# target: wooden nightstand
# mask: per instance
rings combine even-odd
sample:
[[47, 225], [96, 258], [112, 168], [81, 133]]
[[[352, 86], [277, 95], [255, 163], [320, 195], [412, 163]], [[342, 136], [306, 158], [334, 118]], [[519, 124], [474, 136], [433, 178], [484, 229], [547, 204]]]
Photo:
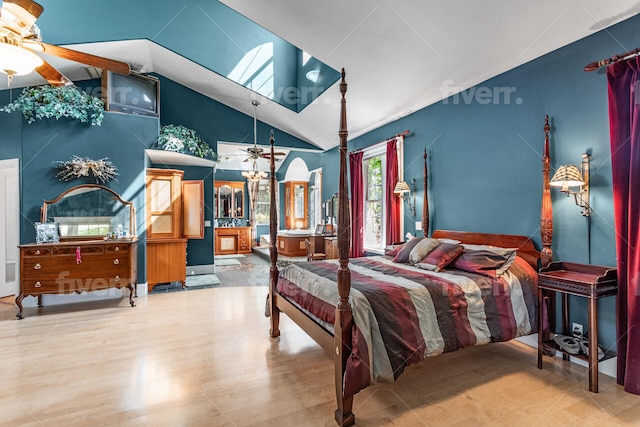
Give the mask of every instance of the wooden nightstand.
[[[569, 356], [573, 356], [579, 359], [587, 361], [589, 366], [589, 391], [598, 393], [598, 331], [597, 300], [602, 297], [613, 296], [617, 294], [617, 269], [590, 265], [564, 262], [553, 262], [539, 271], [538, 280], [538, 368], [542, 370], [542, 355], [546, 350], [549, 354], [551, 349], [562, 352], [564, 360], [569, 360]], [[588, 326], [589, 356], [570, 354], [563, 350], [552, 340], [543, 341], [543, 308], [545, 294], [549, 293], [551, 297], [555, 292], [560, 292], [562, 296], [562, 334], [570, 337], [568, 295], [574, 295], [588, 298]], [[601, 361], [615, 356], [615, 352], [607, 351]], [[554, 325], [549, 325], [552, 333]]]

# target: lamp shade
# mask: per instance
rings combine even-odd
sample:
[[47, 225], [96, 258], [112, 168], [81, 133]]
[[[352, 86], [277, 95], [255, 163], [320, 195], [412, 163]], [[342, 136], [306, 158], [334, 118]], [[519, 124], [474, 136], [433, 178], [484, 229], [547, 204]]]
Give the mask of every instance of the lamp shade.
[[32, 52], [21, 47], [6, 43], [0, 41], [0, 71], [12, 75], [24, 75], [29, 73], [43, 64], [43, 60], [39, 56]]
[[408, 185], [405, 181], [398, 181], [394, 189], [394, 193], [398, 194], [405, 193], [410, 191], [410, 189]]
[[557, 169], [552, 178], [549, 185], [556, 187], [561, 187], [561, 191], [568, 191], [569, 187], [581, 186], [585, 184], [584, 180], [580, 171], [576, 166], [572, 165], [563, 165]]

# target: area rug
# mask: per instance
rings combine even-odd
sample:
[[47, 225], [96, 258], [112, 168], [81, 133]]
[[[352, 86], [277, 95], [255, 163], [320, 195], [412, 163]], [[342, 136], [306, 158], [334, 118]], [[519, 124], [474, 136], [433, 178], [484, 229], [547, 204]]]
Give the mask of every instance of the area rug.
[[225, 258], [219, 259], [217, 256], [214, 261], [214, 264], [216, 267], [223, 266], [240, 265], [240, 261], [234, 258], [229, 258], [231, 259]]
[[201, 275], [195, 275], [187, 276], [186, 281], [185, 288], [183, 288], [181, 282], [162, 283], [155, 285], [149, 294], [153, 294], [194, 290], [210, 288], [221, 285], [221, 282], [215, 274], [205, 274]]
[[214, 274], [203, 274], [199, 275], [187, 276], [186, 287], [192, 289], [200, 287], [209, 285], [213, 286], [222, 284], [218, 277]]

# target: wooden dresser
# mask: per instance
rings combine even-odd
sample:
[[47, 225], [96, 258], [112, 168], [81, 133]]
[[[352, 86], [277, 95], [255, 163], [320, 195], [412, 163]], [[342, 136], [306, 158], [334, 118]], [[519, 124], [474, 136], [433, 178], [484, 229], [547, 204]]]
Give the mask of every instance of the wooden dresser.
[[251, 227], [220, 227], [215, 229], [215, 241], [214, 252], [217, 255], [232, 254], [238, 254], [251, 253], [252, 249], [251, 238]]
[[17, 314], [18, 319], [23, 319], [22, 299], [27, 296], [38, 296], [38, 306], [42, 307], [42, 294], [63, 294], [87, 292], [115, 288], [128, 287], [130, 292], [129, 299], [131, 306], [136, 306], [133, 297], [137, 280], [137, 239], [116, 239], [108, 240], [74, 241], [57, 243], [20, 245], [20, 264], [21, 268], [20, 293], [15, 300], [19, 310]]

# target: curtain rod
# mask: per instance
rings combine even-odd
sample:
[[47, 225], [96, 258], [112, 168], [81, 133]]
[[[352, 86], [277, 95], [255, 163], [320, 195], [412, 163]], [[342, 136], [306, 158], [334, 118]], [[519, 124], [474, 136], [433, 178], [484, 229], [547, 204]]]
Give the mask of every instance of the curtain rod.
[[[403, 137], [409, 134], [411, 130], [405, 130], [393, 136], [387, 138], [376, 143], [377, 144], [383, 143], [389, 141], [398, 137], [403, 136]], [[369, 147], [365, 147], [363, 148], [351, 151], [350, 153], [357, 153], [363, 151]]]
[[603, 66], [607, 66], [611, 64], [622, 60], [626, 60], [634, 57], [640, 55], [640, 48], [637, 48], [631, 51], [630, 51], [623, 54], [615, 55], [609, 58], [587, 64], [584, 68], [584, 71], [587, 72], [593, 71]]

